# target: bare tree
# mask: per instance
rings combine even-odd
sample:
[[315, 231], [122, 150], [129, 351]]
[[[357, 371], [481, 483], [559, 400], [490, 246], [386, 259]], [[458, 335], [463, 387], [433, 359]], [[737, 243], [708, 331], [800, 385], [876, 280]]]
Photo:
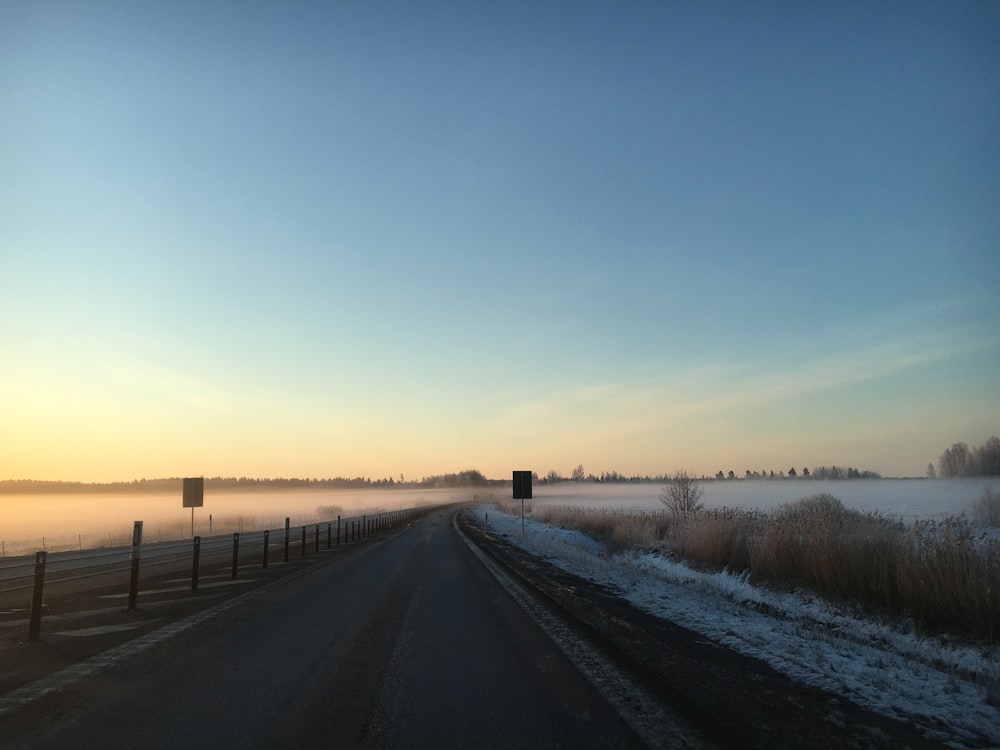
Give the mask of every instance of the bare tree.
[[704, 507], [701, 499], [704, 490], [695, 478], [690, 476], [685, 470], [679, 470], [672, 475], [660, 490], [659, 499], [672, 513], [679, 515], [685, 515], [699, 511]]

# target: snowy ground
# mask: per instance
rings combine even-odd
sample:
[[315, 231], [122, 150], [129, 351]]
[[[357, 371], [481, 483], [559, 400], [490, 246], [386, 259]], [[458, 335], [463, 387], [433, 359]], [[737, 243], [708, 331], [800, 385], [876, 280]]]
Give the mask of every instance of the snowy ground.
[[928, 716], [943, 728], [939, 739], [956, 748], [1000, 746], [1000, 647], [989, 650], [915, 635], [904, 623], [885, 624], [849, 616], [816, 597], [772, 592], [751, 586], [745, 578], [725, 573], [705, 574], [658, 555], [608, 555], [603, 545], [581, 533], [526, 519], [526, 533], [522, 536], [520, 518], [503, 514], [491, 505], [479, 505], [472, 511], [494, 535], [504, 535], [513, 543], [563, 569], [619, 591], [622, 596], [646, 612], [676, 622], [736, 651], [762, 659], [794, 679], [832, 691], [883, 715], [902, 720], [915, 716]]

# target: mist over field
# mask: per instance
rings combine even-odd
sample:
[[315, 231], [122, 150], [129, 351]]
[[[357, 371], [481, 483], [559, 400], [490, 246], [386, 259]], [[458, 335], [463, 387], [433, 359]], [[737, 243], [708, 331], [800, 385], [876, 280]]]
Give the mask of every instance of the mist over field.
[[[0, 532], [6, 554], [26, 554], [44, 546], [50, 550], [127, 544], [131, 538], [133, 521], [144, 521], [144, 540], [148, 542], [191, 537], [191, 508], [182, 508], [182, 495], [179, 488], [175, 493], [36, 494], [7, 495], [2, 497], [4, 517]], [[471, 498], [472, 492], [433, 489], [383, 490], [303, 490], [278, 491], [206, 491], [203, 507], [194, 509], [194, 534], [209, 535], [210, 514], [213, 534], [282, 527], [287, 516], [292, 527], [350, 516], [446, 503]]]
[[[52, 550], [127, 544], [134, 520], [143, 520], [145, 541], [188, 538], [191, 534], [191, 510], [181, 506], [181, 492], [170, 493], [14, 494], [3, 496], [4, 519], [0, 531], [4, 554], [27, 554], [43, 547]], [[212, 534], [282, 527], [287, 515], [293, 527], [348, 516], [444, 503], [509, 498], [512, 490], [504, 487], [485, 488], [320, 490], [316, 489], [241, 491], [235, 490], [205, 491], [204, 507], [194, 509], [194, 534], [208, 535], [210, 515]], [[810, 495], [828, 493], [840, 499], [846, 507], [902, 517], [907, 520], [968, 512], [975, 501], [992, 482], [987, 478], [951, 480], [863, 480], [841, 481], [794, 480], [769, 481], [711, 480], [702, 482], [706, 508], [736, 507], [766, 509]], [[664, 509], [659, 499], [660, 483], [608, 484], [569, 481], [552, 484], [535, 484], [533, 503], [583, 505], [655, 512]]]

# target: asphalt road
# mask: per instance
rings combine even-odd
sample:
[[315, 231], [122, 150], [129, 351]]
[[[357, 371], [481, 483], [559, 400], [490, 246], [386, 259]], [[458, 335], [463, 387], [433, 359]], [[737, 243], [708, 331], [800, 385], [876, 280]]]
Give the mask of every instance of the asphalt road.
[[454, 509], [441, 509], [357, 552], [271, 585], [197, 625], [90, 674], [85, 671], [61, 689], [22, 708], [0, 724], [0, 747], [191, 748], [367, 747], [420, 748], [534, 748], [641, 747], [645, 744], [593, 685], [602, 683], [601, 666], [592, 666], [589, 680], [477, 558], [453, 528]]

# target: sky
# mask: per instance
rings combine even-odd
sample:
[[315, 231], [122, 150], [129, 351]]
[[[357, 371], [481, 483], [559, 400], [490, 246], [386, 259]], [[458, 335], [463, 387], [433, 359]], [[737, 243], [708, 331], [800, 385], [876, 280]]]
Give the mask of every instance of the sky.
[[995, 2], [391, 2], [13, 2], [0, 4], [0, 478], [107, 481], [174, 476], [422, 477], [474, 468], [499, 479], [516, 469], [650, 474], [847, 465], [895, 476], [919, 476], [954, 441], [978, 445], [1000, 431], [1000, 9]]

